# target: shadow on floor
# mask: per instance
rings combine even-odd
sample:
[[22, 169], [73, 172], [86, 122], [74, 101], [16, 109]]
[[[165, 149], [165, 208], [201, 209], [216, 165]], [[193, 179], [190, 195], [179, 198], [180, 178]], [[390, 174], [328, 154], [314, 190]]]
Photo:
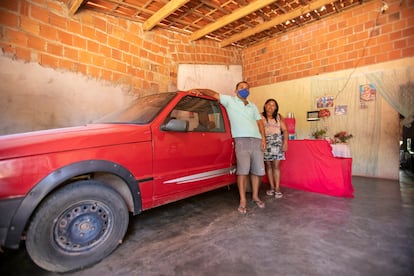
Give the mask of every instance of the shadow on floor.
[[[265, 187], [261, 188], [260, 193], [266, 204], [266, 209], [259, 209], [250, 201], [248, 214], [243, 216], [236, 211], [238, 204], [238, 195], [236, 186], [220, 189], [147, 211], [140, 215], [131, 219], [129, 229], [123, 244], [107, 258], [91, 267], [65, 275], [213, 275], [407, 275], [414, 275], [414, 175], [401, 170], [400, 181], [360, 177], [352, 177], [356, 195], [354, 199], [334, 197], [290, 189], [284, 189], [284, 198], [275, 199], [265, 195]], [[0, 275], [58, 275], [43, 270], [33, 264], [24, 249], [9, 251], [0, 254]]]

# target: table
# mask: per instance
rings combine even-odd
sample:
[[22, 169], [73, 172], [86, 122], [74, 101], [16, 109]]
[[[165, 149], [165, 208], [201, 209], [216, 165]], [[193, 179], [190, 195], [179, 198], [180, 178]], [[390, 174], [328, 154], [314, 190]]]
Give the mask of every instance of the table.
[[282, 161], [280, 165], [281, 171], [281, 186], [313, 192], [335, 196], [348, 197], [353, 197], [352, 174], [352, 158], [338, 158], [333, 156], [331, 145], [325, 140], [288, 140], [288, 150], [286, 153], [286, 160]]
[[348, 144], [344, 143], [338, 143], [336, 144], [331, 144], [332, 150], [333, 155], [336, 157], [341, 157], [350, 158], [351, 156], [350, 148]]

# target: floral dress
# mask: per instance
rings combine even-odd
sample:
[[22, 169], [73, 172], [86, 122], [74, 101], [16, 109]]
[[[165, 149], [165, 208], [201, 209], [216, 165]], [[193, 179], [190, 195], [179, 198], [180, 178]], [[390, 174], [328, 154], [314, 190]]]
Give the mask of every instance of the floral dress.
[[264, 125], [265, 134], [266, 138], [266, 149], [264, 153], [264, 161], [285, 160], [285, 154], [282, 150], [283, 136], [281, 132], [280, 120], [280, 116], [278, 114], [277, 118], [278, 118], [277, 122], [274, 118], [266, 120], [263, 116], [262, 118]]

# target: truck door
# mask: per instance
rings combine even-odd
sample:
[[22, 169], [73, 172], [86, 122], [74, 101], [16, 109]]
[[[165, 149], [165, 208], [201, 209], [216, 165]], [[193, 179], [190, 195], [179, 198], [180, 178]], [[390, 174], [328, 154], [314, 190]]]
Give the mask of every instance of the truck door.
[[[235, 182], [234, 170], [232, 162], [234, 158], [233, 143], [227, 118], [223, 115], [225, 111], [219, 103], [213, 100], [186, 95], [179, 101], [165, 119], [159, 129], [153, 130], [154, 156], [154, 203], [157, 205], [206, 191]], [[186, 127], [177, 131], [166, 128], [170, 120]]]

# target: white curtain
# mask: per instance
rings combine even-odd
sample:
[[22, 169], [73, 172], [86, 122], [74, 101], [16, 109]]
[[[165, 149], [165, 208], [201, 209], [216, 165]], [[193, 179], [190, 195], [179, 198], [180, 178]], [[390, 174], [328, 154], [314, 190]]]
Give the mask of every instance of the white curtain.
[[[374, 176], [379, 176], [379, 168], [378, 156], [381, 144], [379, 139], [384, 139], [387, 134], [381, 131], [381, 124], [384, 119], [389, 120], [389, 118], [382, 118], [383, 115], [381, 103], [382, 99], [386, 100], [393, 108], [405, 117], [404, 123], [407, 127], [413, 120], [414, 110], [414, 71], [413, 67], [400, 68], [373, 72], [361, 72], [352, 74], [348, 77], [329, 78], [323, 77], [314, 77], [311, 81], [311, 103], [310, 110], [317, 110], [316, 105], [316, 98], [334, 96], [334, 106], [342, 105], [347, 107], [347, 111], [345, 115], [336, 115], [333, 108], [329, 108], [331, 113], [330, 117], [316, 121], [311, 123], [311, 132], [323, 128], [327, 128], [327, 137], [333, 137], [338, 131], [346, 131], [354, 136], [348, 141], [351, 148], [353, 160], [353, 174], [357, 175]], [[365, 102], [360, 100], [360, 85], [369, 84], [376, 88], [376, 96], [375, 100]], [[390, 126], [390, 129], [398, 129], [398, 126]]]
[[403, 123], [406, 127], [410, 127], [412, 122], [414, 119], [414, 67], [405, 67], [377, 73], [367, 74], [367, 78], [372, 83], [376, 83], [378, 91], [390, 105], [404, 117]]

